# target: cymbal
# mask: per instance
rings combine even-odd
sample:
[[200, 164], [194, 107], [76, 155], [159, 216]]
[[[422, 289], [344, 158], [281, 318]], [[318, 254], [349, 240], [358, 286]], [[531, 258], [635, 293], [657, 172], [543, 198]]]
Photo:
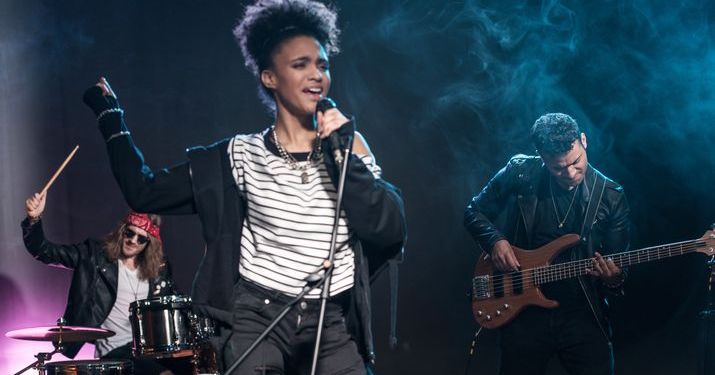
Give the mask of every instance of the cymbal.
[[35, 327], [15, 330], [7, 332], [4, 336], [15, 339], [30, 340], [34, 341], [75, 342], [92, 341], [97, 339], [109, 337], [115, 335], [115, 332], [106, 329], [75, 326], [49, 326], [45, 327]]

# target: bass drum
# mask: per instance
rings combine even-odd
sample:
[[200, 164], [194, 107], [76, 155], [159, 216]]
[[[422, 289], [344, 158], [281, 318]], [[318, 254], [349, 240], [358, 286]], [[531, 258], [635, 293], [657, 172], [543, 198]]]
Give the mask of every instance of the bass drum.
[[66, 361], [46, 363], [46, 375], [122, 375], [133, 374], [132, 361], [100, 360], [77, 360], [75, 361]]

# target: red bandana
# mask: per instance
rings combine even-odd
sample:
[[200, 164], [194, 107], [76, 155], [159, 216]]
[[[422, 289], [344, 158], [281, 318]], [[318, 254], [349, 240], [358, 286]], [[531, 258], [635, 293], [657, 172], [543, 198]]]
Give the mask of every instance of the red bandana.
[[160, 231], [159, 227], [152, 223], [148, 215], [142, 213], [130, 212], [125, 219], [125, 223], [133, 225], [146, 231], [147, 233], [156, 238], [161, 242]]

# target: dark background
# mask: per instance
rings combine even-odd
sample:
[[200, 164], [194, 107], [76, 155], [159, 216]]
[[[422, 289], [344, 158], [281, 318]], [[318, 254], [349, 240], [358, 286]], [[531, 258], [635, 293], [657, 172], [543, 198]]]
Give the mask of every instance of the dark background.
[[[466, 203], [514, 153], [532, 153], [526, 131], [536, 118], [546, 112], [566, 112], [575, 117], [588, 136], [590, 162], [625, 187], [632, 209], [634, 248], [700, 237], [713, 221], [712, 183], [715, 158], [712, 152], [715, 99], [713, 4], [707, 1], [447, 1], [367, 0], [338, 2], [343, 52], [332, 59], [332, 95], [344, 111], [354, 114], [388, 180], [401, 187], [405, 198], [410, 237], [400, 275], [399, 346], [394, 350], [388, 349], [388, 284], [385, 275], [374, 284], [374, 314], [379, 374], [463, 374], [474, 328], [467, 291], [478, 249], [462, 228], [462, 213]], [[70, 272], [48, 268], [25, 254], [19, 228], [25, 198], [40, 188], [76, 143], [81, 150], [49, 193], [45, 222], [49, 238], [59, 242], [78, 242], [89, 236], [99, 237], [111, 230], [127, 209], [110, 171], [103, 142], [90, 111], [81, 103], [81, 93], [101, 76], [106, 76], [119, 96], [134, 138], [155, 169], [183, 161], [185, 148], [264, 128], [272, 123], [256, 96], [255, 81], [245, 68], [231, 31], [246, 1], [5, 1], [0, 2], [0, 295], [0, 331], [54, 323], [63, 310]], [[700, 330], [696, 314], [706, 305], [706, 257], [698, 254], [633, 267], [627, 286], [627, 298], [614, 304], [616, 369], [621, 374], [692, 374], [697, 373]], [[180, 288], [187, 293], [203, 248], [197, 217], [165, 217], [162, 236]], [[32, 360], [32, 352], [49, 349], [46, 344], [17, 342], [1, 337], [0, 372], [17, 371]], [[495, 332], [482, 332], [469, 374], [494, 374], [498, 360]]]

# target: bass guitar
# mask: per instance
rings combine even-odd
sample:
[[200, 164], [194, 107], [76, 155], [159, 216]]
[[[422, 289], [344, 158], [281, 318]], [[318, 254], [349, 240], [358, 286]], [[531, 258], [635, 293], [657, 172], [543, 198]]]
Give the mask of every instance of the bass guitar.
[[[587, 275], [592, 266], [593, 258], [586, 259], [551, 265], [552, 260], [561, 252], [577, 244], [581, 238], [575, 234], [567, 234], [535, 250], [525, 250], [513, 247], [514, 253], [521, 266], [521, 270], [504, 273], [497, 270], [492, 264], [489, 254], [483, 253], [476, 264], [475, 275], [472, 280], [472, 310], [475, 319], [480, 326], [490, 329], [497, 328], [511, 321], [526, 307], [532, 305], [553, 309], [559, 305], [557, 301], [545, 298], [539, 286], [552, 282]], [[709, 230], [701, 238], [607, 255], [619, 268], [695, 252], [703, 253], [709, 256], [715, 256], [715, 232]]]

